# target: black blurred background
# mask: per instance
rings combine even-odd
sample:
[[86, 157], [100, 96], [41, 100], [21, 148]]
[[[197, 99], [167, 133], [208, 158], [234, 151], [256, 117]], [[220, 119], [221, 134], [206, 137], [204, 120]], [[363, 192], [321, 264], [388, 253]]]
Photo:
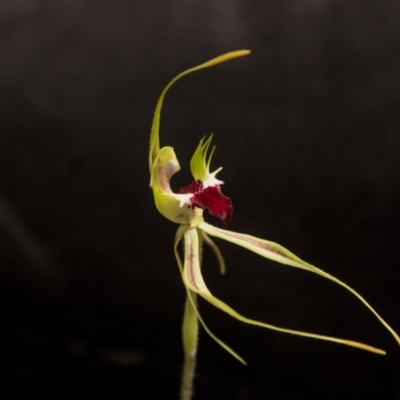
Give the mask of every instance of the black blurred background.
[[[152, 1], [136, 0], [3, 0], [0, 4], [0, 278], [1, 319], [0, 390], [1, 398], [84, 399], [177, 399], [182, 357], [180, 330], [185, 294], [171, 248], [176, 227], [157, 213], [149, 187], [147, 157], [150, 126], [155, 104], [163, 87], [176, 73], [228, 51], [249, 47], [253, 55], [184, 78], [167, 95], [161, 125], [161, 145], [173, 145], [184, 169], [174, 180], [175, 188], [190, 183], [188, 162], [201, 136], [214, 132], [215, 154], [212, 167], [223, 166], [224, 193], [232, 198], [235, 209], [230, 229], [277, 241], [311, 263], [340, 278], [364, 295], [389, 323], [399, 332], [400, 172], [400, 5], [397, 1], [336, 0], [200, 1], [190, 0]], [[400, 350], [393, 339], [357, 299], [336, 285], [311, 274], [269, 262], [232, 245], [218, 241], [228, 263], [228, 275], [220, 278], [215, 258], [206, 250], [203, 271], [211, 291], [247, 316], [281, 326], [362, 341], [386, 349], [389, 355], [381, 356], [334, 344], [290, 336], [244, 325], [201, 302], [201, 311], [209, 327], [250, 363], [244, 368], [201, 331], [195, 399], [400, 399]], [[207, 221], [221, 227], [219, 220], [207, 217]]]

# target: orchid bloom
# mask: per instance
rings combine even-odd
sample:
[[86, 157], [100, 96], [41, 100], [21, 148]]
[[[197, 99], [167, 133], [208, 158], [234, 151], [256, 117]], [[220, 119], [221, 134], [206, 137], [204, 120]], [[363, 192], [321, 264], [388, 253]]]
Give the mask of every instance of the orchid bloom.
[[[187, 301], [183, 329], [185, 354], [194, 357], [197, 334], [197, 323], [199, 322], [210, 336], [227, 351], [241, 362], [245, 363], [241, 357], [211, 332], [204, 322], [197, 308], [196, 294], [216, 307], [243, 322], [277, 331], [344, 344], [380, 354], [386, 354], [383, 350], [358, 342], [278, 327], [244, 317], [211, 293], [204, 282], [201, 270], [201, 245], [203, 241], [213, 250], [218, 260], [222, 275], [225, 271], [225, 265], [221, 252], [210, 237], [222, 239], [247, 249], [265, 258], [293, 267], [315, 273], [335, 282], [349, 291], [363, 303], [389, 331], [400, 345], [400, 338], [363, 297], [350, 287], [333, 276], [302, 260], [279, 244], [245, 234], [238, 233], [215, 227], [205, 222], [203, 218], [204, 210], [221, 219], [226, 226], [229, 222], [232, 214], [231, 200], [222, 194], [221, 189], [223, 182], [215, 177], [222, 167], [210, 173], [210, 166], [215, 147], [210, 149], [212, 137], [201, 139], [190, 162], [190, 166], [194, 181], [177, 193], [173, 192], [170, 186], [171, 177], [181, 168], [172, 147], [160, 147], [159, 138], [159, 129], [161, 109], [165, 95], [172, 85], [178, 80], [189, 73], [249, 54], [249, 50], [241, 50], [225, 54], [193, 68], [186, 70], [174, 78], [166, 87], [158, 100], [152, 125], [150, 142], [149, 165], [151, 179], [150, 186], [153, 190], [156, 207], [163, 216], [179, 225], [175, 239], [174, 251], [187, 294]], [[184, 245], [182, 260], [178, 247], [182, 240]]]

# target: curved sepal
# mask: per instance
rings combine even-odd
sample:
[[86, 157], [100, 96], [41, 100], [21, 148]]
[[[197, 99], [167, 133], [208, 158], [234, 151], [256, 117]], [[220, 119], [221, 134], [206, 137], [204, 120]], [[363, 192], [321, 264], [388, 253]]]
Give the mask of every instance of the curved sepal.
[[[196, 71], [214, 66], [232, 59], [250, 54], [250, 50], [239, 50], [224, 54], [199, 65], [182, 72], [171, 80], [162, 92], [158, 100], [156, 107], [151, 129], [150, 139], [149, 162], [149, 168], [151, 177], [152, 179], [152, 171], [155, 165], [160, 149], [159, 129], [162, 105], [166, 94], [173, 84], [186, 75]], [[150, 186], [152, 186], [152, 182], [150, 182]]]
[[[187, 288], [187, 298], [191, 303], [197, 317], [204, 329], [212, 339], [216, 342], [229, 353], [239, 361], [245, 365], [247, 365], [243, 358], [238, 355], [238, 354], [215, 335], [212, 332], [205, 323], [200, 314], [197, 306], [197, 302], [195, 298], [196, 294]], [[182, 275], [184, 268], [178, 249], [178, 246], [188, 228], [181, 225], [178, 229], [176, 233], [174, 246], [174, 250], [175, 256]], [[197, 259], [200, 260], [199, 251], [199, 246], [197, 246]], [[204, 235], [204, 231], [200, 234]], [[197, 244], [199, 239], [197, 236]], [[198, 234], [197, 230], [193, 229]]]
[[334, 342], [358, 348], [379, 354], [387, 354], [383, 350], [361, 343], [349, 340], [322, 335], [282, 328], [244, 317], [228, 305], [211, 294], [205, 283], [201, 273], [198, 250], [199, 248], [198, 235], [196, 229], [188, 229], [183, 232], [185, 245], [184, 256], [184, 261], [182, 277], [187, 289], [198, 294], [210, 303], [216, 307], [242, 322], [285, 333], [288, 333], [300, 336]]
[[218, 237], [247, 249], [268, 259], [294, 267], [300, 268], [317, 274], [332, 281], [345, 288], [360, 300], [375, 316], [392, 335], [394, 337], [398, 344], [400, 344], [400, 338], [392, 328], [388, 324], [364, 298], [356, 291], [345, 283], [316, 267], [304, 261], [279, 244], [244, 234], [220, 229], [208, 224], [203, 221], [199, 226], [199, 229], [201, 229], [211, 236]]

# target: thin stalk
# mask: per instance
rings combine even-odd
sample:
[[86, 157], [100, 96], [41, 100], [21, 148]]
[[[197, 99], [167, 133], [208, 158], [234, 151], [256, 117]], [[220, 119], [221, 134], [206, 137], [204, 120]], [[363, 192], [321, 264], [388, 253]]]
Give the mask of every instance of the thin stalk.
[[[191, 400], [193, 397], [193, 384], [195, 373], [197, 349], [198, 348], [199, 322], [197, 314], [197, 295], [195, 292], [188, 290], [187, 293], [183, 323], [183, 335], [184, 361], [181, 385], [180, 400]], [[196, 229], [199, 239], [199, 261], [201, 266], [202, 258], [202, 247], [203, 239], [201, 230]]]
[[192, 399], [193, 393], [193, 382], [195, 373], [197, 349], [198, 345], [198, 319], [193, 304], [193, 302], [196, 306], [197, 300], [197, 295], [192, 292], [187, 294], [183, 324], [183, 331], [184, 361], [182, 376], [180, 399], [183, 400], [188, 400]]

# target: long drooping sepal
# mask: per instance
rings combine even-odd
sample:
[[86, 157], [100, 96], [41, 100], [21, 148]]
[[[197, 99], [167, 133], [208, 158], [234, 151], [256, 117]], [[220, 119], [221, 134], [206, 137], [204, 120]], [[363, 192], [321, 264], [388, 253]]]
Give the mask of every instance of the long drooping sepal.
[[[184, 226], [180, 226], [177, 231], [175, 238], [174, 251], [178, 265], [183, 275], [184, 265], [179, 254], [178, 245], [184, 236], [184, 241], [185, 261], [186, 263], [186, 249], [189, 247], [193, 247], [193, 251], [190, 253], [193, 258], [194, 256], [194, 262], [196, 262], [200, 271], [199, 239], [197, 230], [193, 228], [188, 228]], [[211, 332], [211, 331], [205, 323], [200, 314], [197, 307], [197, 304], [193, 296], [195, 296], [196, 292], [194, 292], [187, 288], [187, 297], [191, 302], [198, 319], [205, 330], [211, 338], [215, 341], [223, 348], [234, 357], [242, 363], [246, 365], [246, 362], [233, 350], [221, 340]], [[190, 232], [187, 237], [185, 234]]]
[[199, 229], [201, 229], [212, 236], [220, 238], [245, 248], [271, 260], [294, 267], [300, 268], [317, 274], [332, 281], [345, 288], [360, 300], [376, 317], [394, 337], [400, 345], [400, 339], [398, 335], [362, 296], [348, 285], [338, 279], [316, 267], [302, 260], [298, 257], [282, 246], [276, 243], [261, 239], [248, 235], [229, 231], [217, 228], [204, 222], [199, 224]]
[[[183, 269], [183, 280], [187, 289], [198, 294], [210, 303], [216, 307], [242, 322], [266, 328], [277, 331], [291, 334], [334, 342], [358, 348], [380, 354], [386, 354], [383, 350], [358, 342], [305, 332], [282, 328], [244, 317], [229, 306], [211, 294], [204, 281], [201, 272], [196, 251], [198, 247], [198, 239], [197, 232], [193, 229], [189, 229], [184, 232], [185, 254]], [[236, 354], [232, 354], [237, 358]], [[228, 350], [231, 354], [233, 352]]]
[[160, 149], [160, 145], [159, 132], [161, 112], [164, 98], [166, 94], [172, 85], [181, 78], [186, 75], [199, 70], [217, 65], [235, 58], [244, 56], [250, 54], [250, 50], [239, 50], [224, 54], [218, 57], [212, 59], [202, 64], [189, 69], [181, 73], [171, 80], [161, 94], [156, 106], [155, 112], [152, 124], [150, 139], [149, 163], [150, 175], [152, 180], [152, 170], [155, 165]]
[[[190, 291], [197, 293], [211, 304], [235, 318], [244, 323], [274, 330], [279, 332], [290, 333], [294, 335], [303, 336], [315, 339], [320, 339], [355, 347], [375, 353], [380, 354], [387, 354], [383, 350], [361, 343], [350, 340], [336, 338], [322, 335], [318, 335], [311, 333], [282, 328], [244, 317], [228, 305], [211, 294], [206, 285], [202, 276], [196, 252], [198, 248], [198, 239], [197, 232], [193, 229], [189, 229], [184, 232], [185, 248], [185, 256], [182, 275], [186, 288]], [[231, 349], [224, 347], [224, 348], [235, 357], [240, 360], [236, 353], [233, 353]]]

